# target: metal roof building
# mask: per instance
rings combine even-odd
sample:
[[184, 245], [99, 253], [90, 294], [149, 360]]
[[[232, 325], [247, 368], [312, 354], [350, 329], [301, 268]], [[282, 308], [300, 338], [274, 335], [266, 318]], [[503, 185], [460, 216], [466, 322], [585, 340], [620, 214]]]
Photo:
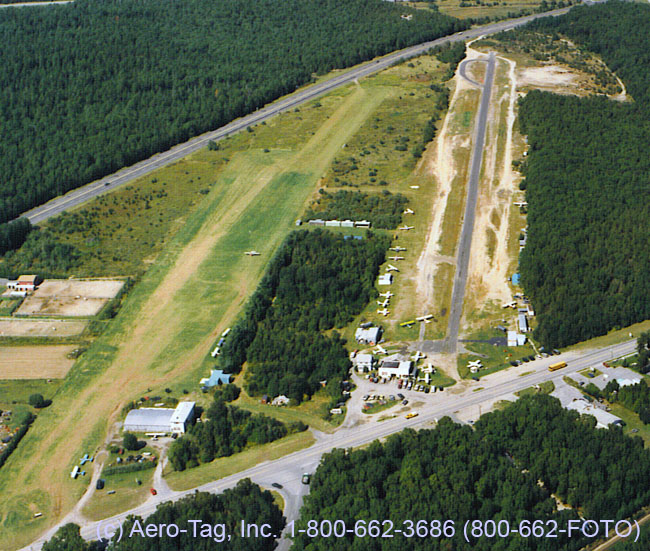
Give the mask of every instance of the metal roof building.
[[128, 412], [123, 427], [124, 431], [133, 432], [172, 433], [184, 433], [193, 414], [195, 402], [180, 402], [175, 409], [167, 408], [145, 408], [135, 409]]

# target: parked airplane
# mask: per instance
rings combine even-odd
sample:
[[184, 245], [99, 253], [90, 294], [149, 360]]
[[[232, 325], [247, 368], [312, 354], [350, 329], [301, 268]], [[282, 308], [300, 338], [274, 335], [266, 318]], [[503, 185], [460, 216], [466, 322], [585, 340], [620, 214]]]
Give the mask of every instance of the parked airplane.
[[383, 301], [377, 301], [377, 304], [383, 307], [384, 309], [389, 303], [389, 298], [387, 298]]
[[377, 310], [377, 313], [383, 315], [383, 316], [387, 316], [389, 314], [389, 310], [385, 308], [381, 309], [383, 310]]
[[514, 202], [514, 205], [517, 206], [527, 206], [527, 202], [526, 201], [522, 201], [520, 202]]
[[408, 231], [409, 230], [414, 229], [414, 226], [409, 226], [406, 225], [399, 227], [398, 230]]
[[502, 307], [505, 308], [516, 308], [517, 304], [516, 301], [514, 301], [503, 305]]
[[399, 260], [403, 260], [405, 258], [401, 256], [392, 256], [387, 258], [395, 261]]
[[415, 190], [419, 189], [419, 186], [417, 185], [411, 185], [410, 188], [413, 189], [417, 189]]
[[424, 373], [428, 373], [432, 374], [436, 372], [436, 370], [434, 366], [430, 363], [423, 367], [419, 369]]
[[433, 317], [433, 315], [431, 314], [426, 314], [428, 315], [421, 316], [416, 318], [416, 322], [417, 321], [428, 323]]
[[416, 323], [415, 320], [410, 320], [400, 323], [400, 326], [403, 327], [407, 328], [415, 324]]
[[387, 355], [388, 353], [381, 345], [377, 345], [376, 349], [374, 350], [375, 354], [377, 354], [381, 353]]
[[404, 213], [402, 214], [414, 214], [414, 211], [412, 209], [408, 208], [402, 212]]
[[473, 368], [479, 369], [483, 367], [482, 365], [482, 361], [481, 360], [477, 360], [475, 361], [470, 361], [468, 364], [468, 368], [471, 370]]
[[406, 251], [407, 249], [403, 247], [397, 246], [395, 247], [391, 247], [390, 250], [398, 252]]
[[249, 251], [247, 251], [243, 254], [250, 256], [259, 256], [261, 253], [257, 251], [253, 250]]
[[386, 272], [396, 271], [399, 272], [399, 269], [395, 267], [392, 265], [388, 264], [386, 268]]
[[390, 297], [394, 296], [392, 292], [388, 291], [387, 291], [383, 293], [379, 293], [379, 296], [387, 298], [392, 298]]
[[419, 351], [415, 351], [417, 352], [412, 356], [411, 355], [411, 359], [415, 362], [419, 361], [419, 359], [426, 358], [426, 354], [423, 353]]

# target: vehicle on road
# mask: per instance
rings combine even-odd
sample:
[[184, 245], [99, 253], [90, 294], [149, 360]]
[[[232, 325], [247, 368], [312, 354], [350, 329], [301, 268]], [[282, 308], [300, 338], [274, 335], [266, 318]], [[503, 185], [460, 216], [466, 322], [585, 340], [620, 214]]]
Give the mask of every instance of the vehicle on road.
[[97, 490], [102, 490], [104, 487], [105, 483], [104, 479], [101, 479], [101, 478], [97, 480], [96, 487]]
[[407, 399], [403, 399], [402, 404], [402, 405], [406, 405], [408, 404], [408, 400]]
[[282, 489], [283, 487], [282, 485], [276, 482], [275, 482], [271, 484], [272, 486], [273, 487], [278, 489]]
[[564, 361], [560, 362], [558, 362], [549, 366], [549, 371], [555, 371], [559, 369], [563, 368], [567, 366], [567, 363]]
[[405, 415], [406, 419], [410, 419], [418, 416], [420, 414], [417, 412], [410, 412], [406, 416]]
[[302, 476], [301, 482], [306, 485], [310, 484], [311, 476], [309, 473], [304, 473]]
[[150, 491], [151, 494], [155, 496], [156, 494], [157, 496], [157, 491], [153, 488], [151, 488]]

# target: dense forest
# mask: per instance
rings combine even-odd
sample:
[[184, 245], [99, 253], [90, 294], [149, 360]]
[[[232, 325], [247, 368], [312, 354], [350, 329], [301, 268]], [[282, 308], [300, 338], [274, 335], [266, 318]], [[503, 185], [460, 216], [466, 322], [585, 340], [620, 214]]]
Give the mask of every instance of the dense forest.
[[317, 229], [313, 231], [296, 231], [289, 235], [272, 260], [265, 275], [246, 306], [244, 314], [233, 327], [219, 357], [219, 365], [227, 372], [236, 373], [247, 360], [246, 386], [249, 393], [256, 395], [264, 393], [274, 396], [283, 394], [299, 402], [320, 388], [320, 381], [346, 378], [350, 363], [344, 341], [336, 331], [326, 335], [321, 332], [346, 325], [355, 315], [359, 314], [376, 293], [374, 286], [379, 267], [383, 263], [390, 240], [387, 236], [367, 232], [362, 240], [348, 239], [325, 230]]
[[[0, 192], [0, 222], [8, 221], [22, 212], [53, 197], [247, 113], [311, 80], [313, 74], [352, 65], [387, 52], [461, 30], [468, 24], [437, 13], [394, 5], [380, 0], [328, 0], [275, 2], [271, 0], [186, 0], [175, 4], [149, 0], [106, 1], [78, 0], [70, 5], [29, 9], [0, 9], [0, 36], [5, 47], [0, 50]], [[403, 12], [413, 13], [411, 21], [400, 18]]]
[[[113, 538], [107, 549], [113, 551], [211, 551], [217, 548], [232, 551], [271, 551], [277, 546], [273, 537], [253, 537], [241, 538], [240, 533], [240, 524], [242, 520], [249, 524], [268, 524], [271, 534], [280, 534], [285, 525], [285, 520], [271, 493], [263, 490], [248, 479], [243, 479], [233, 488], [218, 494], [199, 492], [175, 502], [168, 501], [158, 506], [155, 512], [144, 520], [138, 516], [129, 516]], [[54, 537], [43, 545], [43, 551], [93, 551], [103, 549], [94, 542], [85, 542], [79, 534], [79, 525], [67, 524], [58, 530]], [[175, 536], [148, 537], [144, 531], [148, 525], [167, 527], [171, 524], [186, 532]], [[211, 532], [200, 531], [210, 524]]]
[[[292, 432], [298, 432], [308, 428], [302, 423], [293, 423], [288, 427], [276, 419], [260, 414], [256, 414], [225, 403], [235, 399], [239, 394], [239, 389], [233, 385], [228, 385], [223, 391], [218, 390], [212, 403], [207, 410], [207, 419], [192, 426], [187, 433], [174, 441], [170, 447], [168, 457], [174, 469], [179, 471], [194, 467], [201, 463], [209, 462], [216, 458], [232, 455], [241, 451], [251, 444], [264, 444], [281, 438]], [[237, 392], [231, 393], [229, 388], [234, 388]]]
[[527, 135], [530, 148], [524, 170], [526, 195], [528, 203], [528, 241], [519, 261], [523, 287], [535, 305], [539, 322], [535, 335], [544, 345], [556, 347], [571, 344], [650, 318], [650, 261], [649, 202], [640, 200], [650, 192], [650, 156], [647, 151], [650, 131], [650, 6], [631, 3], [610, 2], [600, 5], [575, 8], [565, 16], [537, 21], [531, 25], [532, 30], [564, 34], [581, 46], [600, 55], [625, 83], [634, 101], [622, 103], [599, 97], [577, 98], [533, 91], [520, 104], [520, 123], [522, 132]]
[[367, 220], [371, 222], [373, 228], [388, 229], [395, 229], [401, 221], [403, 212], [409, 200], [401, 194], [392, 194], [386, 189], [380, 194], [372, 194], [342, 190], [330, 193], [320, 188], [318, 198], [309, 206], [304, 217], [305, 220], [319, 219], [328, 220]]
[[[389, 437], [383, 445], [376, 441], [363, 450], [335, 450], [324, 457], [312, 480], [296, 529], [306, 528], [308, 519], [342, 519], [352, 528], [356, 520], [389, 519], [394, 523], [393, 538], [359, 538], [350, 534], [340, 538], [311, 538], [306, 534], [297, 534], [293, 549], [358, 551], [377, 550], [408, 550], [505, 551], [566, 551], [581, 549], [588, 541], [576, 532], [571, 538], [558, 532], [556, 537], [524, 538], [515, 534], [505, 537], [483, 537], [464, 542], [462, 527], [466, 520], [508, 520], [514, 528], [523, 520], [557, 521], [560, 528], [570, 519], [579, 519], [575, 509], [557, 510], [552, 494], [574, 507], [580, 507], [585, 518], [623, 518], [650, 502], [650, 451], [644, 450], [641, 438], [629, 439], [618, 429], [596, 429], [594, 420], [563, 409], [556, 399], [543, 395], [524, 397], [504, 410], [484, 415], [473, 428], [453, 423], [449, 418], [442, 419], [434, 430], [404, 431]], [[453, 537], [406, 537], [409, 526], [401, 523], [407, 518], [415, 524], [421, 519], [449, 519], [455, 522], [456, 532]]]

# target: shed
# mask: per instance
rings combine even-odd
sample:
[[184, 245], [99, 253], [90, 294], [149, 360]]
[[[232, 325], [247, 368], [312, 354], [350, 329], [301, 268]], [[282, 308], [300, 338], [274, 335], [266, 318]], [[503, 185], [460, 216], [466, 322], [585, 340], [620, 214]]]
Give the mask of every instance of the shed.
[[523, 313], [519, 313], [518, 318], [518, 329], [523, 333], [525, 333], [529, 331], [528, 322], [525, 314]]
[[355, 223], [354, 223], [356, 227], [361, 227], [370, 228], [371, 224], [371, 222], [366, 220], [363, 220], [359, 221], [355, 221]]
[[393, 281], [393, 277], [392, 274], [388, 273], [386, 274], [381, 274], [378, 279], [378, 285], [384, 286], [387, 285], [391, 285]]
[[372, 370], [374, 363], [374, 358], [372, 354], [358, 354], [355, 358], [355, 363], [357, 371], [363, 372]]
[[340, 222], [341, 227], [354, 227], [354, 222], [351, 220], [344, 220]]

